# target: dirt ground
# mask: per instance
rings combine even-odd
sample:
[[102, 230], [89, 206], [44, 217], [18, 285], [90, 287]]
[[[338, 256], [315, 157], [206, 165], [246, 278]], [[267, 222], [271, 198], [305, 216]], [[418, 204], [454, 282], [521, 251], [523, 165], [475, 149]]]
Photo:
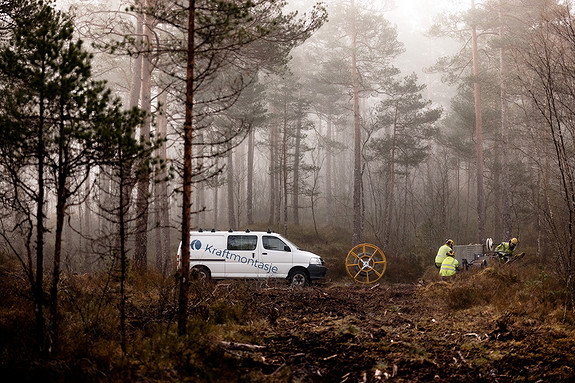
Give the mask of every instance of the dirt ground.
[[257, 344], [232, 343], [225, 346], [226, 351], [240, 359], [241, 375], [251, 376], [250, 381], [301, 382], [377, 382], [382, 381], [405, 382], [575, 382], [575, 338], [571, 332], [559, 326], [550, 326], [518, 314], [497, 312], [486, 305], [480, 309], [450, 310], [442, 301], [433, 299], [435, 292], [446, 287], [445, 281], [428, 284], [402, 285], [378, 284], [370, 285], [325, 283], [297, 290], [285, 286], [263, 287], [252, 292], [250, 305], [254, 317], [267, 317], [266, 325], [249, 327]]
[[[130, 312], [133, 347], [127, 358], [104, 359], [111, 355], [119, 355], [115, 341], [84, 339], [72, 354], [59, 361], [34, 361], [29, 365], [19, 346], [20, 320], [7, 321], [7, 315], [30, 310], [18, 311], [14, 295], [10, 295], [12, 304], [5, 303], [4, 329], [0, 327], [0, 346], [4, 343], [16, 351], [5, 350], [3, 355], [12, 355], [10, 361], [0, 360], [0, 375], [4, 381], [105, 382], [252, 382], [297, 383], [322, 382], [575, 382], [575, 329], [563, 319], [562, 298], [546, 300], [531, 291], [555, 294], [541, 285], [526, 286], [526, 282], [501, 272], [494, 278], [469, 278], [453, 283], [439, 281], [402, 284], [387, 282], [366, 285], [342, 281], [328, 281], [303, 288], [290, 288], [286, 282], [271, 284], [254, 281], [222, 281], [192, 288], [190, 335], [187, 342], [168, 336], [164, 326], [155, 325], [175, 316], [168, 299], [161, 299], [152, 282], [136, 286], [132, 300], [139, 303]], [[471, 295], [475, 299], [465, 305], [465, 292], [500, 291], [496, 283], [517, 287], [510, 301], [492, 299], [493, 295]], [[117, 310], [111, 305], [108, 319], [113, 325]], [[76, 297], [75, 303], [91, 302], [91, 293], [84, 298]], [[91, 347], [87, 350], [80, 348], [84, 341]], [[109, 331], [113, 338], [116, 330], [112, 324]], [[99, 321], [99, 330], [109, 328]], [[74, 329], [68, 325], [68, 334]]]

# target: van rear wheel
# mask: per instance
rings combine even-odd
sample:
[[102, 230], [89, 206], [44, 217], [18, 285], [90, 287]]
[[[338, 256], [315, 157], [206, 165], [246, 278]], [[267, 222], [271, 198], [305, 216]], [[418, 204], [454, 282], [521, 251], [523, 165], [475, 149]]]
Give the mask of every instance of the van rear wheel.
[[291, 271], [288, 277], [289, 282], [292, 287], [303, 287], [309, 285], [310, 283], [309, 275], [308, 274], [305, 270], [301, 269], [298, 269]]
[[203, 266], [194, 266], [190, 271], [190, 279], [196, 281], [206, 282], [210, 281], [211, 277], [211, 275], [210, 271], [207, 267]]

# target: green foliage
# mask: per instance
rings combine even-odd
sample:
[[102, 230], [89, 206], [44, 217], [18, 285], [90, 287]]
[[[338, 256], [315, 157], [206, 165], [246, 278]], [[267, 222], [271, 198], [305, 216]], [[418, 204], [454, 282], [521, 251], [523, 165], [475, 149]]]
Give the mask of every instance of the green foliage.
[[[34, 168], [35, 164], [29, 157], [41, 157], [52, 170], [53, 175], [48, 184], [68, 183], [68, 195], [59, 197], [67, 198], [78, 189], [87, 176], [89, 169], [96, 164], [109, 164], [109, 159], [127, 151], [132, 156], [145, 154], [131, 137], [136, 125], [142, 120], [142, 114], [135, 110], [127, 112], [123, 111], [119, 100], [113, 98], [105, 83], [91, 79], [91, 55], [82, 47], [82, 41], [74, 39], [72, 22], [69, 17], [51, 7], [50, 2], [32, 2], [37, 8], [27, 14], [21, 14], [14, 18], [15, 28], [9, 45], [0, 50], [0, 74], [9, 81], [0, 82], [0, 112], [1, 162], [4, 170]], [[125, 154], [118, 160], [122, 163], [129, 157]], [[45, 177], [39, 173], [36, 177]]]
[[[397, 163], [406, 169], [419, 165], [429, 154], [431, 139], [437, 135], [438, 129], [435, 124], [441, 116], [441, 109], [431, 107], [431, 100], [424, 100], [422, 94], [426, 86], [417, 84], [417, 76], [413, 74], [400, 80], [391, 81], [387, 88], [388, 97], [380, 102], [376, 109], [376, 120], [373, 127], [373, 131], [383, 131], [383, 137], [373, 138], [368, 144], [369, 159], [388, 163], [393, 162]], [[390, 153], [395, 153], [395, 158], [390, 158]]]
[[[310, 65], [317, 74], [316, 79], [312, 79], [314, 88], [319, 93], [316, 97], [320, 97], [321, 104], [320, 108], [325, 111], [329, 111], [329, 116], [341, 115], [342, 109], [347, 103], [352, 84], [351, 73], [352, 53], [355, 49], [356, 67], [360, 76], [360, 94], [365, 95], [380, 91], [388, 80], [400, 72], [391, 63], [394, 58], [404, 51], [403, 44], [398, 41], [396, 28], [376, 10], [364, 9], [358, 6], [353, 6], [348, 3], [330, 4], [329, 22], [324, 25], [309, 41], [312, 47], [306, 61], [306, 68], [309, 72]], [[352, 36], [356, 37], [356, 45], [352, 47]]]
[[43, 269], [37, 266], [35, 279], [32, 263], [44, 266], [44, 242], [47, 235], [45, 209], [49, 192], [54, 193], [56, 201], [56, 224], [54, 244], [52, 289], [49, 302], [52, 319], [50, 342], [58, 343], [58, 293], [61, 264], [63, 228], [70, 198], [79, 193], [95, 166], [106, 165], [113, 171], [123, 171], [136, 157], [146, 161], [150, 152], [145, 150], [148, 143], [138, 144], [132, 137], [133, 131], [143, 116], [136, 110], [124, 112], [119, 99], [114, 99], [104, 82], [92, 80], [91, 64], [92, 55], [83, 48], [81, 40], [75, 39], [73, 24], [69, 16], [55, 9], [52, 2], [29, 0], [30, 12], [13, 16], [14, 28], [8, 44], [0, 49], [0, 98], [0, 172], [10, 175], [6, 190], [14, 190], [10, 208], [20, 209], [20, 214], [29, 217], [25, 245], [31, 254], [33, 229], [38, 233], [35, 244], [36, 259], [22, 257], [21, 261], [29, 273], [29, 282], [33, 285], [35, 309], [37, 313], [38, 337], [43, 337]]

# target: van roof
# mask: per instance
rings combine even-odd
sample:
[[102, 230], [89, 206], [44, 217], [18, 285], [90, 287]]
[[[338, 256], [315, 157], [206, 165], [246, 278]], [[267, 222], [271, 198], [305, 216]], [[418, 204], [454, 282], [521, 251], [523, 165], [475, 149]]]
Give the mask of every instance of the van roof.
[[266, 231], [260, 230], [252, 231], [249, 229], [245, 229], [244, 231], [240, 230], [236, 230], [230, 229], [226, 231], [222, 230], [217, 230], [214, 228], [207, 230], [205, 230], [201, 228], [200, 228], [196, 230], [192, 230], [191, 232], [196, 232], [203, 233], [201, 232], [222, 233], [251, 233], [249, 232], [258, 233], [264, 233], [273, 234], [271, 233], [277, 234], [269, 229]]

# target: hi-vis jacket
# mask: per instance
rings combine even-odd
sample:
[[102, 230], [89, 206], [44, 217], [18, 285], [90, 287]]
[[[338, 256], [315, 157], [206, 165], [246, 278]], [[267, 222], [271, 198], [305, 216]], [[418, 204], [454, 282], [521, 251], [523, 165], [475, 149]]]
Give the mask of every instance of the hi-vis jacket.
[[516, 248], [511, 248], [510, 243], [511, 242], [503, 242], [497, 246], [495, 250], [495, 252], [502, 253], [508, 255], [512, 255], [515, 249]]
[[440, 276], [444, 277], [448, 277], [456, 274], [457, 268], [459, 265], [458, 261], [453, 257], [449, 256], [447, 256], [444, 261], [443, 261], [439, 272]]
[[440, 264], [441, 264], [446, 257], [447, 252], [452, 249], [446, 244], [444, 244], [444, 245], [440, 247], [438, 251], [435, 259], [435, 263]]

